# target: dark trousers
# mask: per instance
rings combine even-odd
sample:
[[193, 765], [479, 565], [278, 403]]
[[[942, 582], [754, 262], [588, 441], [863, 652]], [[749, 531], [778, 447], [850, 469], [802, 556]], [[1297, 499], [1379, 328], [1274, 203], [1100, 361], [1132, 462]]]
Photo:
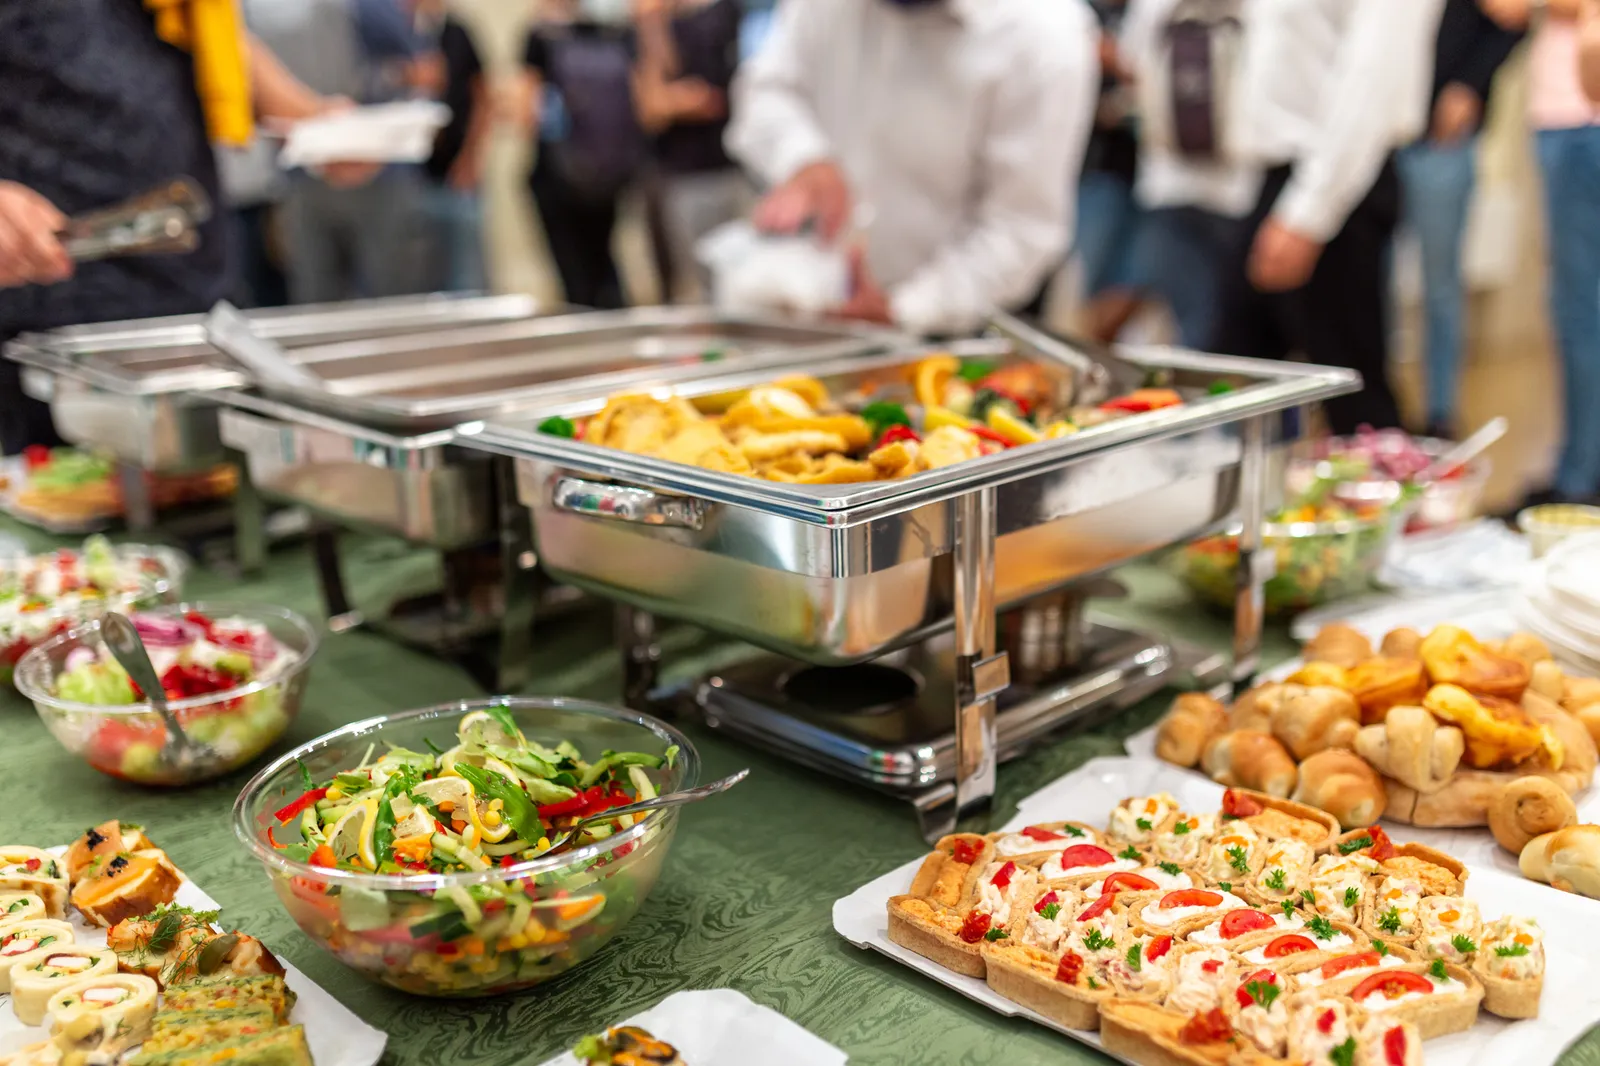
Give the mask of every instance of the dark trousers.
[[[20, 364], [0, 358], [0, 455], [16, 455], [31, 445], [57, 446], [63, 443], [55, 429], [49, 405], [24, 394], [20, 382]], [[0, 330], [0, 350], [13, 338]]]
[[1248, 282], [1247, 267], [1251, 242], [1290, 178], [1289, 166], [1272, 169], [1267, 175], [1260, 200], [1226, 271], [1215, 349], [1224, 354], [1279, 360], [1297, 354], [1315, 363], [1360, 371], [1365, 384], [1360, 392], [1327, 400], [1325, 408], [1331, 430], [1338, 434], [1348, 434], [1364, 423], [1379, 428], [1400, 426], [1398, 408], [1386, 376], [1388, 333], [1387, 257], [1399, 216], [1400, 188], [1393, 162], [1387, 161], [1369, 193], [1350, 215], [1342, 229], [1326, 246], [1307, 285], [1286, 293], [1261, 293]]
[[530, 176], [530, 188], [545, 232], [547, 243], [568, 303], [598, 309], [618, 309], [626, 306], [611, 244], [618, 209], [617, 198], [594, 197], [572, 187], [554, 168], [540, 161]]
[[272, 207], [264, 203], [235, 207], [231, 212], [240, 260], [239, 291], [234, 302], [243, 308], [273, 308], [288, 304], [287, 278], [273, 255], [271, 236]]

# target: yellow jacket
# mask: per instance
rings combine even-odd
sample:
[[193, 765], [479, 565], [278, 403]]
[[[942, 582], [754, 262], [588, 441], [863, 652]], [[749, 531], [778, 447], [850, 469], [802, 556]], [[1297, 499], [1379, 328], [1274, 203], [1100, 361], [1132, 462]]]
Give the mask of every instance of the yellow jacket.
[[253, 137], [254, 127], [249, 64], [245, 36], [236, 0], [144, 0], [144, 5], [154, 16], [156, 33], [163, 41], [189, 52], [193, 58], [197, 90], [212, 143], [233, 146], [246, 145]]

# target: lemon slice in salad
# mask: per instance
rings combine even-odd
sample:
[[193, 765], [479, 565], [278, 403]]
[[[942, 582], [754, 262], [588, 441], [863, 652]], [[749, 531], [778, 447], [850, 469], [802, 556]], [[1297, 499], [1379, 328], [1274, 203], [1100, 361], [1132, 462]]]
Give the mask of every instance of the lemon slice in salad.
[[461, 721], [458, 728], [458, 734], [463, 746], [470, 748], [484, 748], [490, 745], [519, 746], [524, 742], [520, 734], [508, 733], [503, 725], [488, 713], [481, 711], [474, 711], [465, 716]]
[[376, 868], [373, 840], [377, 808], [376, 801], [369, 800], [345, 812], [328, 832], [326, 841], [339, 861], [363, 863], [372, 869]]
[[[423, 782], [412, 789], [412, 795], [442, 809], [448, 804], [447, 813], [453, 816], [458, 813], [470, 823], [479, 838], [490, 843], [498, 843], [507, 838], [513, 829], [507, 820], [495, 827], [485, 826], [478, 798], [472, 785], [462, 777], [442, 777]], [[510, 769], [492, 758], [485, 761], [485, 768], [494, 770], [512, 781], [518, 780]]]

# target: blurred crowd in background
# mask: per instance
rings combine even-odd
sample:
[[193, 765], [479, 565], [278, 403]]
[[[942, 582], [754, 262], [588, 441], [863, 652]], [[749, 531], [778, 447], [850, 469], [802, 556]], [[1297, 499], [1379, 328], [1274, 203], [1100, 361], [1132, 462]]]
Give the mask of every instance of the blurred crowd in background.
[[[1519, 46], [1528, 49], [1527, 105], [1548, 216], [1549, 310], [1563, 370], [1564, 443], [1552, 482], [1531, 494], [1538, 499], [1590, 499], [1600, 493], [1600, 59], [1600, 0], [931, 0], [544, 0], [526, 31], [515, 76], [490, 75], [472, 31], [444, 0], [238, 0], [252, 40], [322, 101], [443, 100], [453, 114], [426, 162], [338, 179], [278, 168], [273, 140], [218, 151], [237, 257], [229, 294], [246, 307], [489, 287], [481, 190], [492, 133], [512, 127], [537, 141], [525, 183], [568, 304], [617, 309], [628, 302], [615, 252], [620, 205], [641, 202], [662, 298], [701, 302], [712, 296], [696, 244], [723, 223], [751, 216], [762, 231], [806, 234], [850, 247], [850, 294], [831, 312], [935, 335], [973, 329], [990, 306], [1039, 314], [1055, 277], [1070, 260], [1081, 288], [1082, 329], [1109, 342], [1158, 312], [1171, 338], [1189, 347], [1266, 358], [1300, 357], [1362, 371], [1367, 388], [1327, 407], [1333, 431], [1402, 422], [1389, 382], [1395, 238], [1407, 231], [1421, 246], [1425, 335], [1426, 417], [1413, 430], [1459, 436], [1457, 393], [1467, 325], [1462, 246], [1477, 173], [1477, 143], [1500, 68]], [[0, 18], [0, 70], [37, 65], [19, 35], [6, 48], [5, 18], [49, 22], [39, 10]], [[0, 335], [49, 324], [8, 309], [0, 293]], [[0, 182], [28, 180], [0, 147]], [[70, 0], [86, 11], [136, 0]], [[144, 0], [150, 10], [208, 0]]]

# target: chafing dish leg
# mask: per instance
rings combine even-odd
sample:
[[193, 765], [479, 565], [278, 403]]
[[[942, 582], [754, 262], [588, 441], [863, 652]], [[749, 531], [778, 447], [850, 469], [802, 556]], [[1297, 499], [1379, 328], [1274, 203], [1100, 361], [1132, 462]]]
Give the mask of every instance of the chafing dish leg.
[[360, 613], [352, 607], [345, 585], [340, 564], [337, 529], [319, 524], [311, 533], [311, 544], [328, 626], [331, 632], [343, 632], [361, 625], [363, 620]]
[[252, 575], [259, 573], [264, 565], [267, 539], [265, 505], [249, 474], [249, 463], [242, 453], [230, 451], [229, 458], [241, 473], [232, 503], [232, 508], [235, 527], [234, 546], [236, 561], [241, 572]]
[[1005, 653], [996, 654], [995, 550], [996, 536], [996, 490], [991, 487], [961, 496], [955, 503], [954, 570], [956, 662], [955, 667], [955, 730], [956, 786], [951, 819], [988, 810], [996, 787], [996, 696], [1009, 685], [1009, 665]]
[[1265, 518], [1267, 459], [1265, 417], [1259, 416], [1244, 421], [1241, 426], [1243, 446], [1240, 483], [1240, 510], [1242, 525], [1239, 541], [1233, 644], [1232, 682], [1235, 695], [1241, 693], [1252, 684], [1258, 668], [1264, 616], [1264, 585], [1273, 566], [1272, 556], [1261, 550], [1261, 531]]
[[519, 691], [528, 679], [531, 666], [532, 636], [539, 590], [532, 544], [530, 511], [519, 502], [516, 490], [514, 463], [497, 456], [494, 484], [500, 519], [500, 567], [505, 587], [500, 623], [497, 672], [500, 692]]
[[656, 625], [654, 615], [625, 605], [615, 608], [615, 631], [617, 644], [623, 660], [623, 697], [625, 706], [633, 710], [650, 711], [649, 695], [657, 686], [661, 656], [661, 650], [656, 638]]
[[127, 463], [117, 463], [117, 472], [122, 491], [125, 519], [128, 529], [133, 532], [147, 532], [155, 526], [155, 512], [149, 486], [144, 469]]

